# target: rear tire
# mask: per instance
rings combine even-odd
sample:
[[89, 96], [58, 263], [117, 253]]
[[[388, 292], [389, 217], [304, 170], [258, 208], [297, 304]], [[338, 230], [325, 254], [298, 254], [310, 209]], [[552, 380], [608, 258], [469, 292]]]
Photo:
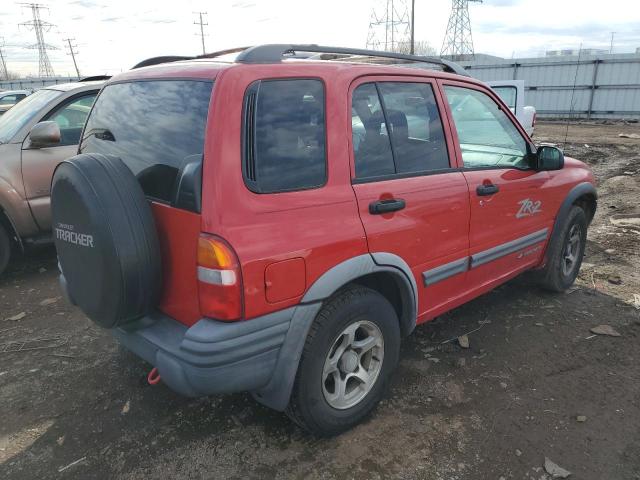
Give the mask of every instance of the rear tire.
[[538, 283], [542, 288], [556, 292], [562, 292], [568, 289], [574, 282], [579, 272], [585, 250], [588, 221], [584, 210], [578, 206], [573, 206], [570, 210], [561, 232], [556, 241], [548, 246], [547, 264], [538, 274]]
[[360, 286], [346, 289], [336, 295], [322, 308], [311, 327], [306, 341], [297, 373], [291, 399], [286, 413], [293, 421], [306, 430], [318, 436], [333, 436], [349, 429], [359, 423], [372, 412], [383, 396], [389, 379], [397, 364], [399, 356], [400, 340], [399, 320], [393, 307], [384, 297], [374, 290]]
[[11, 241], [8, 234], [6, 230], [2, 224], [0, 224], [0, 274], [2, 274], [6, 268], [8, 264], [11, 257]]

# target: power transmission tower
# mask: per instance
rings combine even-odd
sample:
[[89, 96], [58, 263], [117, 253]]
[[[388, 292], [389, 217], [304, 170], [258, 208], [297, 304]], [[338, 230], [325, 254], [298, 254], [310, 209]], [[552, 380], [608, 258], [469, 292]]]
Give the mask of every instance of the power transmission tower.
[[7, 69], [3, 50], [4, 44], [4, 38], [0, 37], [0, 80], [9, 80], [8, 70]]
[[194, 12], [194, 14], [198, 15], [199, 19], [195, 21], [194, 22], [195, 25], [199, 25], [200, 29], [200, 31], [199, 35], [201, 36], [202, 46], [202, 51], [203, 55], [206, 54], [205, 45], [205, 41], [204, 39], [206, 34], [204, 32], [204, 26], [206, 26], [209, 24], [204, 22], [203, 17], [207, 15], [207, 12]]
[[77, 75], [78, 79], [79, 78], [81, 77], [79, 69], [76, 60], [75, 56], [78, 54], [77, 49], [77, 45], [72, 45], [72, 43], [71, 42], [76, 40], [73, 38], [67, 38], [62, 40], [68, 43], [69, 53], [69, 55], [71, 55]]
[[27, 48], [39, 49], [39, 76], [44, 77], [51, 77], [55, 75], [47, 53], [47, 49], [56, 49], [56, 47], [46, 44], [44, 40], [44, 30], [49, 31], [54, 25], [48, 22], [42, 21], [40, 17], [40, 10], [49, 8], [40, 4], [34, 3], [21, 3], [20, 5], [31, 9], [33, 18], [31, 21], [22, 23], [19, 25], [29, 27], [35, 31], [37, 40], [36, 44]]
[[452, 0], [452, 10], [450, 15], [446, 32], [441, 51], [441, 56], [451, 56], [454, 60], [459, 59], [466, 55], [474, 56], [474, 51], [468, 7], [469, 2], [482, 3], [482, 0]]
[[408, 54], [410, 48], [411, 24], [411, 20], [407, 4], [407, 0], [383, 0], [378, 6], [373, 8], [371, 13], [368, 33], [366, 47], [374, 50], [395, 51], [406, 49]]

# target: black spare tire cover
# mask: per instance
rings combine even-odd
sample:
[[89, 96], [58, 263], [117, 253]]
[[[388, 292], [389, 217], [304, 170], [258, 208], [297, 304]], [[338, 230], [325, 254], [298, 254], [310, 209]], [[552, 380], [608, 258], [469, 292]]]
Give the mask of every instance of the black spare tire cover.
[[53, 234], [62, 275], [61, 284], [66, 285], [68, 297], [90, 318], [102, 327], [113, 328], [144, 316], [158, 303], [161, 285], [161, 264], [159, 244], [151, 210], [142, 190], [131, 170], [117, 157], [98, 154], [80, 154], [61, 163], [54, 172], [51, 191], [52, 222]]

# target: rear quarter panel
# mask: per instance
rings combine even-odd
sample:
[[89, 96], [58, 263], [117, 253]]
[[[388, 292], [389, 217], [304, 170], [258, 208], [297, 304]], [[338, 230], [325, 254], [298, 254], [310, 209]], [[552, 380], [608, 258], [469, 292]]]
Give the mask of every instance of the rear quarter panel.
[[[307, 289], [326, 271], [345, 260], [367, 252], [366, 238], [358, 214], [356, 201], [350, 182], [350, 168], [347, 136], [350, 130], [345, 109], [349, 80], [339, 75], [327, 75], [327, 69], [312, 65], [292, 65], [285, 69], [258, 65], [232, 67], [220, 74], [216, 82], [208, 121], [203, 183], [202, 231], [220, 236], [231, 244], [239, 258], [243, 275], [244, 317], [248, 319], [297, 304]], [[270, 194], [255, 194], [244, 185], [241, 162], [241, 135], [242, 105], [246, 88], [255, 80], [274, 78], [316, 78], [323, 81], [325, 88], [326, 114], [327, 183], [323, 187], [300, 191]], [[289, 279], [281, 270], [272, 280], [305, 282], [287, 290], [300, 294], [280, 301], [269, 301], [266, 289], [265, 273], [269, 265], [289, 259], [303, 259], [305, 272], [300, 275], [300, 262], [290, 262], [297, 267]]]

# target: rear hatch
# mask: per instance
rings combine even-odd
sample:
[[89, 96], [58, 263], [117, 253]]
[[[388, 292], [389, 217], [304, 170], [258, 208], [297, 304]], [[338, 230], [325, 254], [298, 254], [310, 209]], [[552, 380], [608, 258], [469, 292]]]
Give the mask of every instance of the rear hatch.
[[202, 317], [199, 301], [197, 271], [197, 255], [201, 226], [201, 177], [207, 119], [213, 88], [213, 80], [168, 79], [116, 82], [105, 86], [95, 103], [86, 125], [79, 153], [99, 153], [119, 157], [135, 175], [152, 206], [162, 254], [163, 288], [158, 309], [186, 325], [191, 325]]

